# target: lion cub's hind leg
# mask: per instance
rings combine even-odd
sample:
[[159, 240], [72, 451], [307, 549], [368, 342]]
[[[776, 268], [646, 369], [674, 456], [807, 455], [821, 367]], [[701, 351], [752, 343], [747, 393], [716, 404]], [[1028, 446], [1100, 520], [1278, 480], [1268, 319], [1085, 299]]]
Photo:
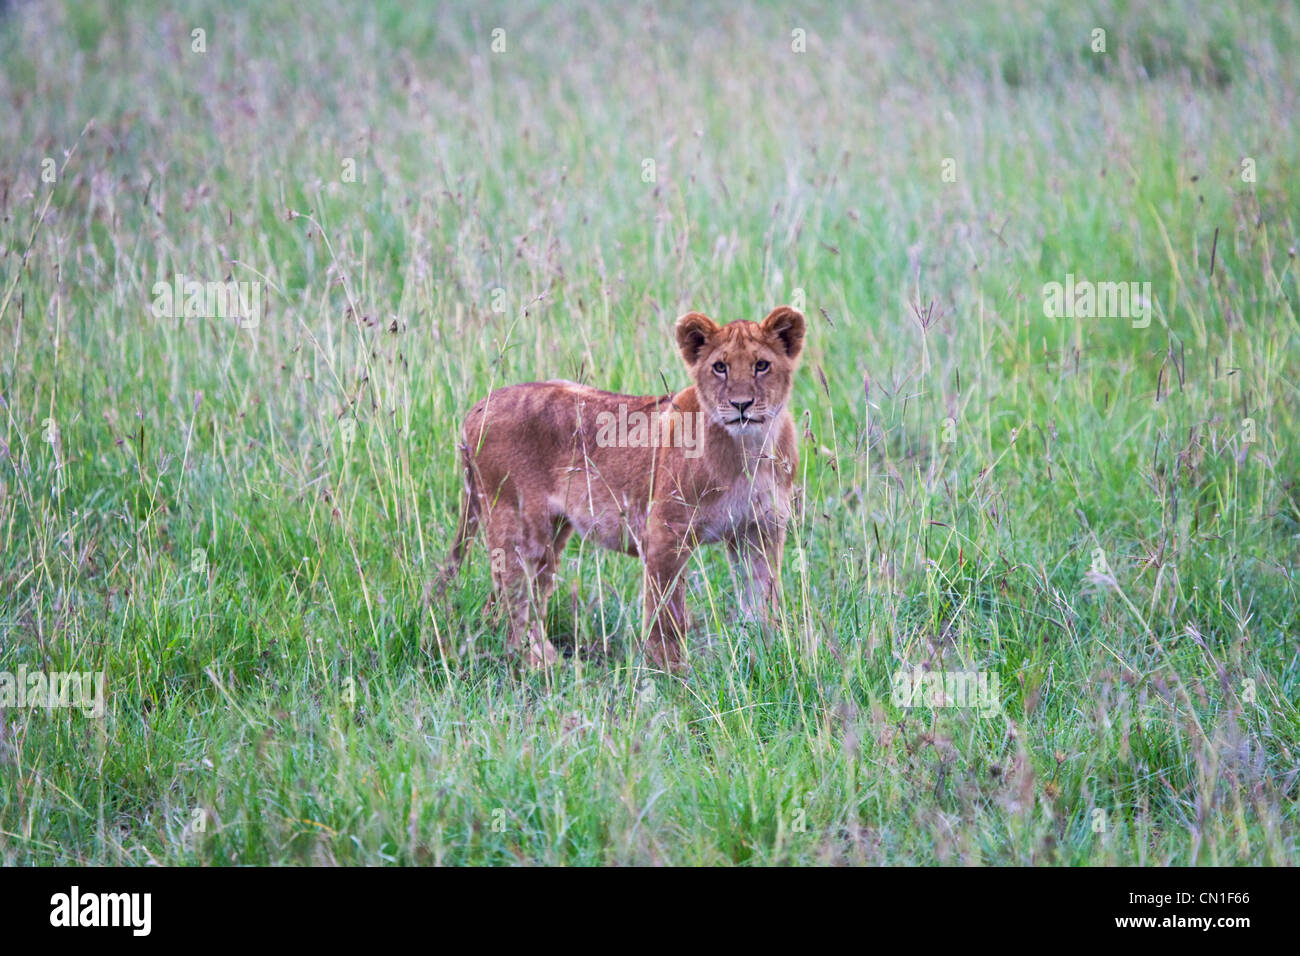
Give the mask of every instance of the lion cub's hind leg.
[[559, 660], [559, 653], [545, 635], [544, 624], [548, 601], [554, 585], [559, 556], [572, 530], [566, 522], [528, 516], [516, 509], [499, 504], [493, 508], [487, 523], [487, 540], [490, 551], [494, 588], [508, 615], [508, 650], [519, 654], [526, 667], [545, 668]]

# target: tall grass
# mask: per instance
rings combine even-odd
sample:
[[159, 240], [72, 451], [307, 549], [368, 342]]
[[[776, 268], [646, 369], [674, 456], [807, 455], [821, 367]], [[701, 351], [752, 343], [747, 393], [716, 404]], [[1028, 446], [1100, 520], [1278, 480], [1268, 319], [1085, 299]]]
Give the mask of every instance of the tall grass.
[[[394, 3], [129, 4], [15, 4], [0, 25], [0, 671], [106, 671], [107, 715], [98, 721], [75, 710], [0, 709], [0, 858], [7, 863], [793, 863], [1278, 864], [1297, 856], [1300, 327], [1297, 323], [1297, 9], [1291, 5], [1059, 3], [871, 5], [655, 4], [621, 12], [594, 2], [453, 5], [436, 11]], [[641, 394], [685, 385], [670, 326], [682, 311], [753, 320], [785, 301], [803, 302], [812, 325], [797, 392], [803, 505], [784, 574], [785, 620], [768, 634], [734, 621], [734, 585], [722, 555], [701, 552], [691, 585], [693, 673], [681, 679], [653, 674], [638, 656], [640, 580], [636, 561], [571, 544], [548, 623], [573, 655], [551, 675], [520, 675], [504, 657], [503, 626], [483, 613], [489, 578], [482, 550], [443, 603], [430, 589], [456, 520], [458, 417], [494, 385], [558, 377]], [[153, 285], [175, 277], [261, 282], [265, 305], [254, 329], [227, 318], [155, 317]], [[1076, 279], [1151, 283], [1151, 321], [1048, 318], [1042, 285]], [[897, 704], [892, 681], [917, 667], [997, 676], [1002, 714]]]

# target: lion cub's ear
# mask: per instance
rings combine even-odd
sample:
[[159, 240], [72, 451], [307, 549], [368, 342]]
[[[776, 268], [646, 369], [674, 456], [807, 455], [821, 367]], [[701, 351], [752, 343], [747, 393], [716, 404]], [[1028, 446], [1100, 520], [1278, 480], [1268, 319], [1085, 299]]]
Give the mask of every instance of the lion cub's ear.
[[676, 340], [684, 361], [688, 367], [693, 367], [698, 360], [700, 351], [708, 341], [720, 328], [703, 313], [689, 312], [678, 319], [676, 325]]
[[788, 357], [792, 359], [797, 358], [802, 349], [806, 323], [803, 314], [788, 306], [779, 306], [771, 311], [761, 324], [762, 331], [778, 339]]

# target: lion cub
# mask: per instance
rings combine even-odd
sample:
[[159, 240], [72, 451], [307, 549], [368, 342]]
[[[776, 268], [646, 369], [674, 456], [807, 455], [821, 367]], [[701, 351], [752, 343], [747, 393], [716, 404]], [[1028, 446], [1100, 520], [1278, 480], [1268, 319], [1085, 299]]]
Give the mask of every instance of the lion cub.
[[558, 558], [573, 531], [610, 549], [640, 557], [644, 563], [645, 650], [652, 663], [670, 670], [682, 670], [686, 627], [683, 572], [696, 545], [726, 541], [743, 586], [739, 601], [748, 618], [766, 621], [777, 605], [783, 545], [798, 457], [794, 424], [787, 405], [806, 330], [802, 313], [781, 305], [759, 323], [739, 319], [722, 326], [694, 311], [676, 321], [676, 344], [695, 384], [677, 393], [656, 398], [620, 395], [564, 381], [523, 384], [495, 390], [471, 409], [463, 426], [464, 501], [443, 583], [456, 574], [480, 522], [485, 528], [495, 592], [504, 602], [509, 616], [509, 646], [533, 666], [547, 666], [559, 656], [541, 629], [546, 603], [553, 586]]

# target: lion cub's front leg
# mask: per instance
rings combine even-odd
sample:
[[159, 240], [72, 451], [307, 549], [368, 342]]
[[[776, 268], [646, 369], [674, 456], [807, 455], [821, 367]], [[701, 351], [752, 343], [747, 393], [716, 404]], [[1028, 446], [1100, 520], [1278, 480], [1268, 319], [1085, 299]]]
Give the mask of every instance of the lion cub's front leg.
[[780, 573], [782, 564], [785, 528], [776, 524], [754, 524], [739, 530], [727, 543], [740, 586], [740, 607], [745, 620], [765, 624], [771, 623], [780, 613]]
[[685, 535], [661, 521], [653, 522], [645, 537], [645, 591], [644, 612], [648, 628], [645, 649], [648, 659], [655, 665], [672, 672], [685, 671], [684, 657], [686, 634], [686, 620], [683, 573], [692, 549]]

